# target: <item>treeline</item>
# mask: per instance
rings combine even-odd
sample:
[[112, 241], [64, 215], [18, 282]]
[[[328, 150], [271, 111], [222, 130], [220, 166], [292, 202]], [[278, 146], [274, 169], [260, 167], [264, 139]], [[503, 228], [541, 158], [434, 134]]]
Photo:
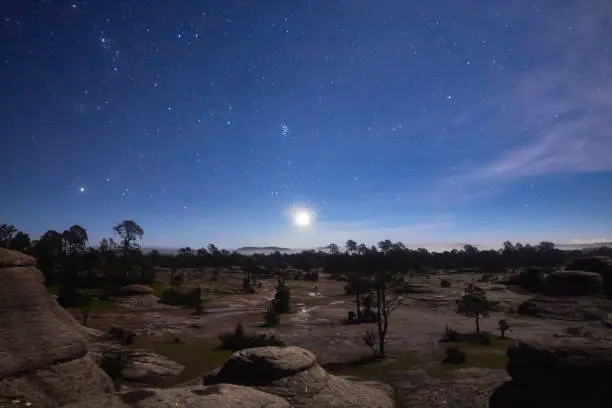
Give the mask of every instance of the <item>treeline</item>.
[[[307, 271], [323, 269], [327, 273], [348, 275], [360, 269], [390, 269], [402, 272], [412, 271], [417, 273], [438, 270], [452, 271], [470, 269], [488, 273], [502, 272], [506, 270], [529, 266], [552, 267], [565, 264], [574, 258], [585, 256], [584, 250], [563, 251], [559, 249], [551, 242], [542, 242], [534, 246], [506, 241], [500, 250], [481, 250], [471, 245], [465, 245], [462, 250], [431, 252], [424, 248], [410, 249], [400, 242], [384, 240], [370, 247], [350, 239], [342, 247], [332, 242], [324, 251], [309, 250], [294, 254], [257, 254], [249, 256], [217, 248], [213, 243], [196, 250], [189, 247], [180, 248], [176, 254], [163, 254], [155, 250], [145, 254], [141, 251], [139, 243], [145, 232], [135, 221], [127, 220], [113, 226], [113, 237], [103, 238], [97, 246], [90, 246], [87, 232], [82, 226], [74, 225], [62, 232], [49, 230], [36, 240], [32, 240], [29, 235], [8, 224], [0, 224], [0, 246], [25, 252], [36, 258], [48, 284], [68, 284], [81, 286], [96, 285], [122, 285], [130, 283], [151, 283], [154, 278], [154, 267], [167, 267], [172, 269], [239, 266], [248, 274], [263, 272], [278, 274], [289, 268]], [[603, 247], [589, 251], [589, 255], [612, 256], [612, 248]]]

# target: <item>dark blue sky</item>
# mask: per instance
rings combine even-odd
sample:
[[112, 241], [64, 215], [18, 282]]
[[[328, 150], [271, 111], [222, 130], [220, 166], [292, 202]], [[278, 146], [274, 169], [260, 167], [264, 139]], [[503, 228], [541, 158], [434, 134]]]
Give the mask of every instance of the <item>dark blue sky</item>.
[[[0, 222], [8, 222], [36, 236], [48, 229], [62, 230], [75, 223], [88, 229], [93, 244], [112, 233], [113, 224], [131, 218], [144, 227], [144, 246], [202, 246], [210, 242], [229, 248], [245, 245], [315, 246], [352, 239], [372, 243], [387, 238], [415, 245], [439, 246], [463, 242], [498, 246], [504, 240], [573, 242], [612, 239], [612, 2], [605, 0], [567, 1], [475, 1], [467, 2], [427, 0], [349, 1], [44, 1], [8, 0], [0, 4], [0, 105], [1, 111]], [[315, 221], [307, 228], [294, 226], [290, 215], [299, 208], [312, 212]]]

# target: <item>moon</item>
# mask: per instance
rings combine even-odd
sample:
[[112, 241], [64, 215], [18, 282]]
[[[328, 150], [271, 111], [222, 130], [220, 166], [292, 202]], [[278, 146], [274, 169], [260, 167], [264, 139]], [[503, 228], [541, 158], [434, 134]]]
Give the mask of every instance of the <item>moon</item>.
[[312, 221], [312, 217], [310, 213], [310, 212], [303, 210], [297, 210], [293, 216], [293, 220], [296, 225], [299, 226], [305, 227], [310, 225]]

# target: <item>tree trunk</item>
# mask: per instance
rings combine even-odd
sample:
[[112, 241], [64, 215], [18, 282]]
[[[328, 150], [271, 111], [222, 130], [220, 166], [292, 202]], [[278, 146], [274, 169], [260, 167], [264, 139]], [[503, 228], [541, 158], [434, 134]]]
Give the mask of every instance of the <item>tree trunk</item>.
[[479, 317], [479, 316], [480, 315], [476, 314], [476, 334], [479, 335], [480, 335]]
[[357, 285], [355, 289], [356, 293], [356, 306], [357, 311], [356, 313], [358, 322], [359, 321], [361, 321], [361, 313], [360, 294], [360, 289], [358, 285]]
[[378, 357], [382, 359], [386, 358], [385, 349], [385, 340], [387, 328], [386, 314], [385, 305], [385, 294], [384, 287], [379, 286], [376, 290], [377, 300], [377, 314], [378, 320], [377, 324], [378, 328], [378, 336], [379, 344]]

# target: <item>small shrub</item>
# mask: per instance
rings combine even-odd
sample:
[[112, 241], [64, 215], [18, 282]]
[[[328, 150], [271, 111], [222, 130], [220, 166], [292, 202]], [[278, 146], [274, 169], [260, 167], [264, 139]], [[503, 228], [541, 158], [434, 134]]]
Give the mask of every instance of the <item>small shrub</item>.
[[484, 274], [479, 277], [478, 282], [485, 283], [489, 283], [491, 280], [491, 275], [489, 274]]
[[288, 313], [290, 309], [290, 289], [282, 283], [277, 288], [275, 296], [275, 300], [276, 312], [277, 314], [281, 314]]
[[442, 363], [447, 364], [461, 364], [465, 362], [466, 358], [465, 354], [459, 347], [455, 346], [449, 346], [446, 350], [446, 355], [442, 362]]
[[442, 338], [441, 341], [446, 342], [455, 342], [460, 341], [461, 336], [459, 332], [451, 328], [447, 325], [445, 328], [445, 330]]
[[377, 341], [377, 336], [375, 332], [371, 329], [367, 329], [364, 333], [362, 337], [362, 339], [365, 345], [369, 347], [373, 354], [374, 355], [378, 354], [377, 353], [377, 347], [376, 349]]
[[113, 326], [108, 330], [107, 335], [109, 338], [120, 341], [124, 345], [132, 345], [136, 334], [131, 330], [125, 329], [121, 327]]
[[194, 313], [194, 315], [202, 315], [204, 314], [204, 310], [202, 305], [201, 302], [196, 306]]
[[525, 316], [535, 317], [539, 316], [538, 315], [537, 305], [534, 302], [528, 301], [524, 301], [518, 306], [517, 310], [518, 314]]
[[247, 278], [243, 278], [242, 285], [244, 293], [253, 294], [257, 292], [255, 290], [251, 283], [251, 281]]
[[318, 272], [314, 271], [310, 271], [312, 272], [305, 272], [307, 273], [303, 274], [302, 279], [305, 281], [317, 281], [319, 280], [319, 276]]
[[57, 302], [64, 308], [80, 307], [84, 306], [87, 302], [86, 296], [79, 289], [72, 285], [62, 285], [59, 289], [57, 295]]
[[255, 335], [245, 333], [243, 326], [239, 323], [233, 332], [223, 333], [218, 337], [221, 343], [217, 348], [219, 350], [229, 350], [233, 352], [248, 348], [271, 346], [285, 346], [285, 343], [283, 342], [274, 335], [259, 334]]
[[280, 324], [280, 319], [279, 315], [277, 311], [277, 305], [276, 307], [277, 301], [273, 300], [268, 303], [266, 310], [264, 314], [264, 325], [267, 327], [274, 327]]
[[121, 374], [126, 367], [128, 363], [129, 358], [129, 354], [124, 351], [117, 351], [104, 354], [100, 362], [100, 366], [105, 373], [112, 379], [117, 387], [117, 381], [122, 378]]
[[123, 339], [122, 342], [123, 345], [129, 345], [133, 344], [136, 335], [133, 331], [129, 330], [130, 331], [126, 331]]
[[511, 329], [511, 327], [508, 322], [504, 319], [500, 319], [498, 323], [499, 328], [501, 333], [501, 337], [502, 339], [505, 338], [505, 333], [506, 331]]
[[351, 310], [352, 311], [348, 311], [347, 316], [347, 321], [350, 323], [355, 322], [357, 318], [357, 316], [355, 312]]
[[170, 287], [163, 291], [160, 298], [160, 302], [166, 304], [174, 306], [182, 306], [196, 308], [201, 304], [201, 288], [194, 288], [187, 290], [176, 287]]
[[450, 281], [443, 279], [440, 282], [440, 286], [443, 288], [450, 288], [451, 286], [451, 285]]
[[481, 333], [474, 333], [469, 336], [468, 341], [473, 344], [487, 346], [492, 344], [492, 337], [489, 333], [483, 332], [479, 332]]

